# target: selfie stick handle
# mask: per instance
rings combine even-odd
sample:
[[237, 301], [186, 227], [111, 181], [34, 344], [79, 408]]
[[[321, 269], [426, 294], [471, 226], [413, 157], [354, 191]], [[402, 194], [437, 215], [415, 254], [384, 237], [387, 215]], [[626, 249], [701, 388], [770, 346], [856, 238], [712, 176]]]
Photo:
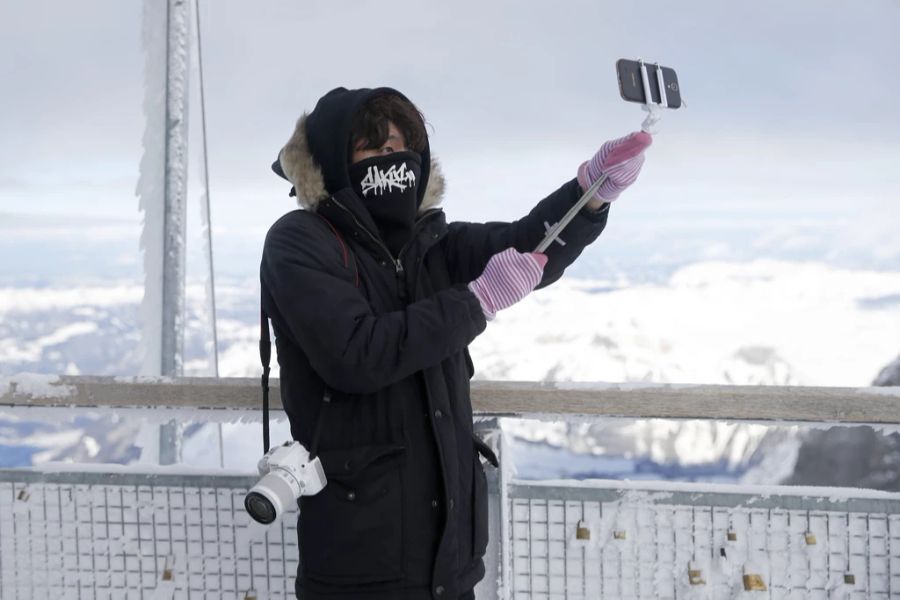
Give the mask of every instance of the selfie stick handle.
[[533, 252], [539, 253], [544, 252], [560, 234], [563, 230], [579, 211], [594, 195], [600, 187], [606, 180], [608, 176], [604, 175], [594, 182], [590, 187], [570, 210], [565, 214], [561, 220], [548, 230], [546, 235]]

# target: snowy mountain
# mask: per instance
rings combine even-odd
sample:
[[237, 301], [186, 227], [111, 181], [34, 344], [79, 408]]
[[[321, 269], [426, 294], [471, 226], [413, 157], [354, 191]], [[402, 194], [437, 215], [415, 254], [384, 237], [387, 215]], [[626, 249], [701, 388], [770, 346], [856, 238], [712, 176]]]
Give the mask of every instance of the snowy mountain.
[[521, 479], [639, 479], [772, 484], [791, 475], [799, 444], [797, 426], [771, 426], [701, 421], [638, 420], [634, 421], [614, 420], [583, 423], [544, 423], [516, 418], [505, 423], [506, 431], [511, 434], [516, 476]]
[[[881, 434], [870, 427], [850, 427], [807, 432], [798, 439], [800, 443], [794, 472], [785, 481], [790, 484], [801, 485], [807, 484], [869, 488], [900, 492], [900, 433]], [[900, 356], [882, 369], [873, 382], [872, 386], [900, 386]]]
[[872, 384], [874, 386], [900, 386], [900, 355], [897, 358], [883, 368], [875, 379]]
[[845, 270], [821, 264], [778, 261], [756, 261], [747, 263], [704, 262], [678, 269], [665, 283], [632, 284], [628, 281], [596, 281], [565, 279], [502, 313], [470, 347], [480, 379], [526, 380], [760, 384], [777, 385], [867, 386], [881, 366], [897, 354], [897, 336], [889, 334], [900, 330], [900, 273]]

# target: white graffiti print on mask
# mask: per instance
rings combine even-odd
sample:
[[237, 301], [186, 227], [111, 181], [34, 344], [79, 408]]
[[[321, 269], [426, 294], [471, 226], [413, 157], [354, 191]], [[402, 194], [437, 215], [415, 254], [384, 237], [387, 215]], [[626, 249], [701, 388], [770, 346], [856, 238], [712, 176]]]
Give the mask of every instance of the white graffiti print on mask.
[[416, 183], [416, 177], [414, 172], [407, 169], [406, 162], [399, 165], [393, 165], [386, 171], [379, 170], [377, 166], [370, 166], [366, 174], [361, 183], [363, 197], [367, 196], [370, 191], [379, 196], [386, 191], [391, 191], [396, 188], [403, 192], [409, 187], [414, 187]]

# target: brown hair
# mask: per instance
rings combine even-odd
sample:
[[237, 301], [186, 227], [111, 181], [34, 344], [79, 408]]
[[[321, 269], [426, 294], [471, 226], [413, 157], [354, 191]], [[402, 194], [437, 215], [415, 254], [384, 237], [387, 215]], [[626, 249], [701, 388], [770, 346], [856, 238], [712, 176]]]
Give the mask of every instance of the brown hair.
[[389, 131], [388, 121], [392, 122], [404, 136], [407, 148], [420, 153], [425, 149], [427, 137], [423, 115], [412, 103], [394, 94], [380, 94], [367, 100], [354, 117], [350, 128], [349, 152], [359, 149], [379, 149], [387, 139]]

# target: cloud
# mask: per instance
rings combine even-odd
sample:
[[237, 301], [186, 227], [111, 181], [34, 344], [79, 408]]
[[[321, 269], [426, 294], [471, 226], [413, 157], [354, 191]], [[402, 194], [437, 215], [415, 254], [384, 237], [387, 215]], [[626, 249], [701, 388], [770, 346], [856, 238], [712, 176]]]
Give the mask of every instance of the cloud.
[[[448, 212], [468, 219], [513, 218], [565, 180], [603, 141], [639, 127], [643, 112], [619, 98], [613, 69], [616, 58], [642, 56], [677, 68], [688, 107], [666, 115], [641, 181], [626, 201], [673, 219], [682, 211], [751, 210], [848, 211], [847, 197], [865, 205], [873, 198], [897, 198], [900, 182], [889, 174], [899, 154], [900, 113], [886, 109], [885, 99], [900, 96], [900, 58], [900, 8], [891, 0], [865, 2], [762, 0], [753, 4], [644, 2], [599, 3], [589, 0], [537, 3], [459, 1], [444, 3], [403, 0], [389, 6], [371, 0], [337, 4], [326, 0], [250, 2], [200, 2], [214, 222], [262, 228], [295, 206], [268, 167], [301, 112], [332, 86], [392, 85], [404, 91], [423, 109], [434, 128], [433, 147], [446, 163], [449, 179]], [[11, 83], [0, 117], [0, 182], [29, 183], [0, 196], [0, 210], [19, 210], [23, 202], [47, 212], [74, 212], [88, 205], [96, 213], [124, 217], [137, 216], [136, 184], [144, 123], [140, 4], [83, 0], [76, 4], [46, 0], [5, 5], [0, 23], [0, 77]], [[200, 118], [195, 108], [189, 118], [195, 126]], [[49, 182], [70, 182], [50, 190]]]

